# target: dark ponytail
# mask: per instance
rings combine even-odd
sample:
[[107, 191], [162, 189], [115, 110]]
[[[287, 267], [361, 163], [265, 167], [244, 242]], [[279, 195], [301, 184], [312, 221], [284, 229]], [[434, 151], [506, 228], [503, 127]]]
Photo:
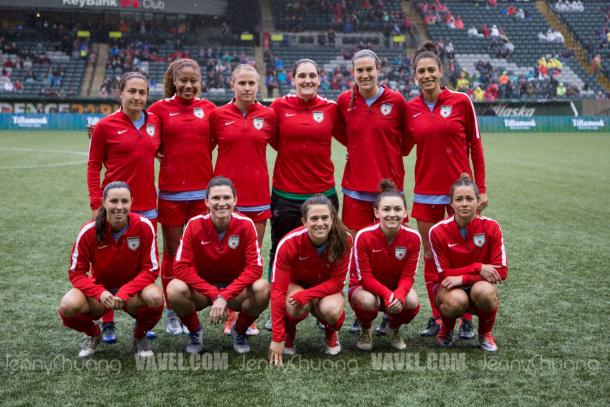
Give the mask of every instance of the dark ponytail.
[[327, 240], [328, 242], [328, 258], [331, 263], [335, 263], [341, 260], [349, 254], [349, 233], [338, 216], [336, 208], [333, 205], [329, 198], [321, 194], [316, 194], [308, 199], [301, 205], [301, 214], [303, 219], [307, 218], [309, 208], [313, 205], [324, 205], [328, 207], [332, 217], [331, 229]]
[[380, 204], [381, 199], [385, 197], [397, 197], [401, 199], [406, 210], [406, 206], [407, 208], [406, 201], [404, 195], [397, 191], [397, 187], [393, 181], [388, 179], [384, 179], [380, 182], [379, 187], [381, 192], [378, 194], [374, 203], [374, 208], [378, 209]]
[[[106, 237], [106, 219], [107, 213], [105, 208], [102, 204], [95, 219], [95, 223], [96, 237], [98, 242], [103, 241]], [[107, 184], [103, 191], [103, 196], [102, 201], [105, 201], [110, 190], [113, 189], [124, 188], [128, 190], [131, 195], [131, 190], [129, 186], [126, 182], [120, 181], [114, 181], [108, 184]]]
[[436, 44], [430, 41], [426, 41], [420, 45], [417, 49], [414, 54], [412, 63], [413, 69], [416, 69], [417, 64], [420, 59], [426, 58], [430, 58], [435, 60], [437, 64], [439, 69], [442, 70], [442, 62], [439, 56], [439, 52]]

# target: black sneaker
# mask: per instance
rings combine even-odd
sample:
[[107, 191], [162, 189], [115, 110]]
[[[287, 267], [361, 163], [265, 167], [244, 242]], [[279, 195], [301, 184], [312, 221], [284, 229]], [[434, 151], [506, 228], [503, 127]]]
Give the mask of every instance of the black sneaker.
[[350, 333], [355, 334], [360, 334], [361, 330], [362, 330], [361, 327], [360, 321], [356, 318], [350, 328]]
[[380, 323], [376, 328], [375, 331], [375, 335], [378, 336], [385, 336], [389, 324], [390, 318], [387, 314], [384, 314], [382, 319]]
[[441, 323], [440, 318], [434, 318], [430, 317], [428, 321], [427, 326], [425, 329], [420, 332], [420, 336], [435, 336], [438, 334], [440, 327]]
[[462, 319], [460, 321], [460, 325], [458, 334], [458, 338], [466, 340], [475, 338], [475, 333], [472, 326], [472, 322], [470, 320]]

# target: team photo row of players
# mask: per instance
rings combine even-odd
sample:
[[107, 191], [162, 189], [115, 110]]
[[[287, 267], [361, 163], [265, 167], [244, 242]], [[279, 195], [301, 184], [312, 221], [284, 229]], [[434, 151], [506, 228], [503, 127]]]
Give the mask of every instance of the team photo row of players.
[[[421, 95], [407, 102], [401, 94], [379, 84], [380, 61], [372, 50], [361, 50], [351, 59], [355, 88], [340, 95], [336, 103], [318, 96], [319, 66], [310, 59], [301, 59], [291, 68], [295, 94], [278, 98], [268, 108], [256, 101], [260, 75], [251, 65], [237, 65], [232, 76], [233, 101], [221, 107], [197, 96], [202, 85], [199, 65], [191, 59], [179, 59], [170, 64], [164, 76], [164, 98], [147, 108], [148, 80], [138, 71], [125, 74], [119, 84], [120, 110], [100, 120], [90, 132], [91, 139], [87, 176], [92, 219], [99, 219], [106, 200], [105, 191], [113, 182], [121, 181], [127, 184], [133, 199], [129, 209], [156, 228], [159, 221], [163, 237], [163, 261], [153, 269], [160, 273], [166, 305], [166, 332], [175, 336], [188, 332], [194, 349], [204, 333], [193, 316], [195, 310], [210, 304], [214, 321], [225, 320], [225, 333], [234, 335], [236, 349], [248, 349], [246, 334], [258, 333], [254, 318], [265, 308], [269, 289], [263, 278], [235, 277], [241, 270], [219, 270], [217, 286], [208, 286], [194, 293], [186, 281], [175, 278], [179, 271], [183, 277], [188, 267], [179, 265], [189, 220], [202, 215], [213, 222], [208, 182], [216, 175], [232, 180], [232, 192], [239, 191], [239, 202], [234, 219], [253, 224], [257, 249], [263, 241], [267, 219], [271, 220], [271, 244], [268, 281], [273, 281], [277, 253], [285, 237], [308, 220], [302, 213], [304, 203], [315, 197], [325, 196], [335, 214], [339, 209], [330, 145], [333, 137], [348, 149], [342, 183], [343, 199], [341, 223], [353, 238], [356, 232], [375, 223], [381, 180], [388, 179], [404, 202], [404, 157], [416, 146], [415, 183], [412, 210], [424, 250], [424, 277], [432, 314], [422, 336], [436, 336], [439, 344], [453, 334], [441, 329], [446, 312], [437, 306], [436, 294], [447, 300], [442, 305], [456, 310], [455, 296], [445, 296], [437, 286], [440, 268], [429, 241], [432, 226], [454, 212], [449, 190], [462, 173], [477, 184], [476, 214], [487, 207], [484, 156], [474, 107], [467, 95], [441, 87], [443, 69], [434, 43], [424, 43], [414, 54], [415, 79], [421, 88]], [[379, 304], [354, 288], [348, 297], [358, 311], [351, 331], [360, 333], [360, 349], [371, 347], [370, 314], [375, 306], [386, 313], [381, 328], [393, 335], [397, 321], [393, 314], [416, 314], [417, 298], [414, 292], [409, 301], [381, 297]], [[269, 356], [277, 362], [280, 353], [290, 352], [291, 317], [296, 321], [311, 311], [326, 327], [328, 353], [339, 352], [336, 329], [344, 319], [318, 304], [307, 307], [297, 301], [283, 313], [273, 311], [267, 329], [286, 323], [285, 333], [274, 336]], [[121, 309], [134, 294], [116, 299], [120, 285], [113, 284], [103, 308], [82, 305], [86, 292], [77, 306], [59, 309], [65, 324], [67, 316], [102, 313], [103, 341], [110, 344], [116, 341], [112, 309]], [[136, 346], [147, 347], [146, 337], [155, 337], [146, 322], [137, 323]], [[460, 322], [459, 337], [474, 338], [470, 314], [465, 312]], [[136, 302], [151, 322], [157, 293]], [[270, 191], [266, 157], [267, 144], [277, 151]], [[458, 286], [468, 288], [466, 305], [459, 303], [466, 312], [473, 309], [472, 287], [479, 282], [470, 280]], [[159, 192], [155, 187], [154, 158], [160, 159]], [[82, 349], [94, 349], [98, 336], [89, 335]], [[338, 310], [343, 299], [320, 302]], [[234, 280], [243, 282], [224, 295], [214, 295], [227, 289]], [[223, 301], [225, 309], [238, 308], [247, 311], [218, 313]], [[123, 232], [107, 243], [116, 249]], [[479, 339], [496, 347], [491, 334]], [[468, 273], [484, 273], [479, 262]], [[460, 236], [466, 241], [476, 239], [469, 231]], [[79, 256], [78, 250], [71, 260], [71, 274]], [[136, 240], [122, 242], [133, 252]], [[399, 348], [403, 346], [397, 334], [391, 341]], [[212, 160], [212, 149], [219, 149], [214, 167]], [[319, 274], [311, 264], [304, 270]], [[227, 238], [228, 249], [237, 242]], [[405, 211], [401, 224], [409, 221]], [[481, 247], [489, 247], [484, 236]], [[244, 278], [250, 283], [245, 293]], [[106, 210], [107, 226], [112, 222]], [[92, 258], [90, 274], [95, 275]]]

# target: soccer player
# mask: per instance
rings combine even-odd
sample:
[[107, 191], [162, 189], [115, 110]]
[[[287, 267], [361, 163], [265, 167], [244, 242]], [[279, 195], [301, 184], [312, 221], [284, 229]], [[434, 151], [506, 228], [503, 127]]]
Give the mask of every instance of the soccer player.
[[[276, 128], [276, 115], [273, 110], [257, 102], [256, 97], [258, 92], [260, 77], [255, 68], [248, 64], [240, 64], [233, 71], [231, 81], [234, 97], [231, 102], [215, 110], [209, 119], [213, 143], [218, 146], [218, 154], [214, 171], [214, 176], [224, 176], [232, 180], [236, 188], [240, 191], [238, 211], [253, 220], [257, 232], [259, 248], [261, 247], [265, 232], [267, 220], [271, 218], [269, 180], [266, 152], [267, 145], [275, 134]], [[223, 331], [228, 335], [238, 316], [231, 310]], [[248, 335], [259, 333], [255, 323], [248, 330]]]
[[279, 242], [272, 271], [272, 315], [273, 321], [272, 340], [269, 351], [270, 365], [282, 365], [282, 355], [292, 355], [296, 353], [295, 341], [297, 324], [308, 316], [309, 311], [324, 325], [325, 337], [325, 353], [329, 355], [337, 355], [341, 350], [338, 334], [345, 318], [344, 299], [341, 291], [346, 277], [351, 251], [351, 238], [338, 216], [335, 208], [330, 199], [320, 193], [304, 201], [301, 209], [303, 225], [289, 233]]
[[473, 182], [468, 174], [464, 174], [451, 186], [450, 195], [454, 215], [436, 224], [430, 228], [429, 236], [433, 258], [439, 276], [432, 290], [436, 305], [441, 315], [442, 321], [440, 330], [436, 337], [437, 346], [448, 347], [453, 345], [453, 332], [456, 319], [467, 311], [477, 315], [479, 320], [478, 333], [481, 350], [494, 352], [498, 349], [491, 332], [495, 321], [498, 306], [497, 285], [508, 277], [507, 259], [501, 229], [497, 222], [489, 218], [477, 215], [481, 197], [477, 185]]
[[418, 298], [413, 286], [419, 260], [421, 240], [418, 232], [402, 224], [407, 215], [406, 202], [403, 194], [398, 192], [393, 182], [389, 180], [383, 180], [380, 185], [381, 192], [374, 203], [374, 213], [379, 222], [361, 230], [356, 234], [352, 261], [349, 268], [350, 277], [349, 301], [361, 325], [360, 337], [356, 345], [360, 350], [369, 351], [373, 349], [373, 340], [371, 324], [380, 310], [389, 315], [389, 326], [388, 333], [392, 347], [398, 350], [406, 350], [406, 345], [399, 333], [400, 326], [409, 323], [417, 314], [420, 308]]
[[135, 319], [134, 337], [135, 353], [143, 358], [154, 355], [146, 337], [146, 332], [154, 327], [161, 317], [163, 310], [163, 298], [161, 289], [155, 284], [158, 273], [158, 258], [154, 227], [146, 217], [130, 212], [133, 201], [129, 185], [121, 181], [114, 181], [105, 185], [102, 197], [102, 206], [98, 208], [95, 220], [84, 225], [78, 235], [73, 247], [69, 272], [69, 278], [73, 286], [62, 298], [59, 310], [59, 314], [65, 326], [85, 334], [85, 338], [79, 353], [79, 357], [88, 357], [94, 354], [101, 339], [100, 328], [93, 322], [102, 316], [105, 309], [124, 310]]
[[[274, 167], [271, 200], [271, 234], [270, 265], [272, 265], [279, 242], [287, 233], [301, 225], [301, 207], [303, 202], [315, 194], [323, 194], [329, 198], [338, 211], [339, 205], [334, 179], [334, 168], [331, 158], [331, 142], [333, 137], [344, 140], [344, 130], [338, 114], [337, 103], [318, 96], [318, 89], [320, 85], [320, 70], [316, 62], [310, 59], [302, 59], [295, 62], [292, 68], [292, 81], [296, 95], [289, 95], [275, 99], [271, 106], [276, 111], [278, 123], [277, 135], [272, 141], [272, 147], [278, 152]], [[264, 328], [271, 330], [271, 318]]]
[[[87, 173], [87, 179], [90, 205], [92, 212], [92, 219], [95, 219], [102, 203], [101, 192], [108, 183], [118, 180], [126, 181], [133, 192], [133, 199], [132, 211], [148, 218], [156, 229], [157, 209], [154, 167], [154, 158], [160, 145], [161, 125], [158, 117], [144, 109], [147, 99], [149, 87], [146, 77], [138, 72], [129, 72], [123, 75], [119, 83], [119, 95], [122, 108], [100, 120], [96, 125], [91, 136]], [[104, 313], [102, 327], [104, 340], [107, 344], [116, 342], [116, 337], [112, 309]], [[103, 166], [105, 170], [104, 178], [100, 185], [100, 176]], [[150, 337], [155, 338], [152, 331]]]
[[347, 136], [343, 141], [347, 148], [347, 160], [342, 182], [344, 196], [342, 218], [344, 225], [354, 232], [369, 225], [375, 221], [373, 206], [378, 193], [379, 179], [391, 179], [402, 193], [405, 173], [402, 156], [402, 148], [406, 133], [405, 99], [400, 93], [380, 85], [378, 81], [381, 65], [377, 55], [371, 50], [365, 49], [357, 52], [352, 59], [352, 73], [356, 83], [353, 89], [343, 92], [339, 97], [337, 103], [341, 115], [346, 127]]
[[[159, 117], [162, 127], [160, 152], [162, 156], [159, 175], [159, 221], [162, 225], [163, 241], [163, 256], [161, 272], [161, 279], [164, 290], [173, 277], [173, 263], [184, 226], [190, 218], [206, 212], [205, 200], [207, 184], [212, 176], [212, 154], [213, 144], [210, 137], [209, 120], [211, 113], [216, 107], [211, 101], [197, 97], [201, 88], [201, 74], [199, 65], [193, 59], [177, 59], [168, 66], [163, 79], [165, 98], [152, 104], [148, 109]], [[166, 314], [166, 332], [171, 335], [179, 335], [186, 331], [169, 305]]]
[[[485, 185], [485, 165], [483, 151], [475, 109], [467, 94], [452, 91], [440, 86], [443, 75], [442, 65], [435, 44], [426, 42], [416, 50], [413, 59], [415, 70], [415, 78], [421, 89], [421, 95], [409, 101], [407, 105], [408, 129], [410, 136], [405, 148], [408, 150], [414, 143], [417, 147], [414, 195], [411, 216], [416, 219], [419, 232], [423, 236], [424, 258], [424, 279], [433, 314], [421, 336], [433, 336], [437, 334], [440, 326], [440, 317], [431, 292], [437, 276], [428, 239], [428, 233], [431, 226], [452, 213], [450, 198], [447, 194], [452, 183], [463, 173], [473, 174], [481, 190], [478, 210], [482, 211], [487, 206], [488, 200]], [[469, 339], [475, 336], [471, 323], [471, 317], [468, 313], [462, 320], [459, 333], [460, 338]]]
[[203, 348], [204, 329], [197, 316], [198, 311], [210, 306], [210, 322], [214, 324], [224, 322], [229, 308], [240, 312], [236, 322], [232, 329], [233, 347], [237, 353], [246, 353], [251, 350], [245, 331], [268, 305], [270, 293], [270, 285], [262, 276], [262, 260], [253, 221], [249, 218], [233, 212], [237, 202], [237, 194], [231, 181], [224, 177], [215, 177], [208, 183], [206, 203], [210, 213], [193, 217], [187, 224], [176, 257], [174, 268], [175, 277], [167, 286], [167, 299], [189, 331], [189, 340], [185, 351], [194, 354], [199, 353]]

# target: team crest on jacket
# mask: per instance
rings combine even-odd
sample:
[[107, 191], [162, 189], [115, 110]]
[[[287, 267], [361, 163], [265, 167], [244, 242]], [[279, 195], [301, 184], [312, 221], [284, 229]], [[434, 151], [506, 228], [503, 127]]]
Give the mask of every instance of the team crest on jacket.
[[133, 251], [136, 251], [140, 246], [140, 238], [138, 237], [128, 237], [127, 240], [127, 244], [129, 249]]
[[202, 108], [197, 107], [193, 109], [193, 113], [197, 118], [202, 119], [204, 118], [204, 112]]
[[235, 249], [239, 246], [240, 240], [238, 235], [233, 235], [228, 237], [228, 244], [229, 248], [234, 249]]
[[485, 234], [483, 233], [478, 234], [474, 235], [473, 240], [474, 245], [480, 248], [485, 244], [486, 240]]
[[314, 111], [313, 114], [313, 118], [316, 122], [321, 123], [324, 119], [324, 112], [316, 111]]
[[255, 129], [260, 130], [263, 128], [264, 124], [264, 119], [255, 117], [253, 120], [253, 125]]
[[405, 247], [396, 247], [395, 250], [395, 256], [397, 260], [403, 260], [407, 253], [407, 248]]
[[394, 105], [387, 103], [385, 103], [381, 105], [381, 111], [382, 115], [386, 116], [390, 114], [392, 110], [393, 106]]
[[147, 124], [146, 130], [147, 134], [151, 137], [154, 137], [155, 135], [155, 128], [153, 124]]
[[448, 105], [442, 105], [440, 111], [440, 115], [444, 118], [446, 118], [450, 116], [452, 111], [452, 106]]

